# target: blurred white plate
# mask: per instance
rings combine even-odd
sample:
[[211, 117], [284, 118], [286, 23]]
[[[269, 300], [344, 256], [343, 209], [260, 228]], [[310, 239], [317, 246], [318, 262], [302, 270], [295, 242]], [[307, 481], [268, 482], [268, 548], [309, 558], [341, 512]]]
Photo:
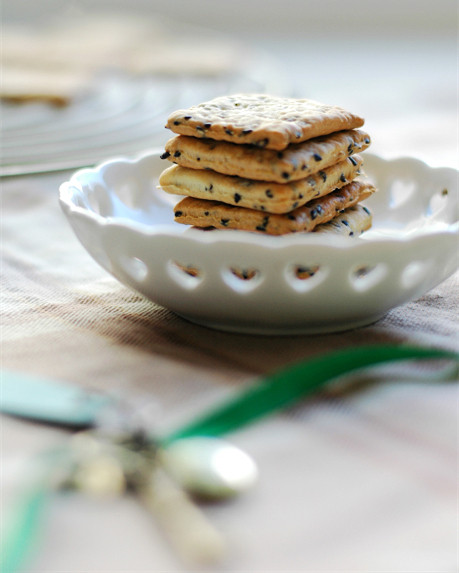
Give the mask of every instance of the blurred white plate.
[[2, 136], [0, 140], [0, 176], [4, 177], [64, 170], [90, 166], [118, 155], [130, 156], [149, 148], [162, 146], [171, 135], [164, 128], [166, 116], [174, 110], [204, 101], [225, 93], [236, 93], [240, 91], [265, 91], [267, 87], [265, 66], [271, 65], [259, 56], [257, 73], [247, 66], [234, 73], [215, 76], [160, 75], [136, 78], [110, 75], [101, 76], [88, 92], [80, 95], [67, 107], [55, 107], [42, 103], [19, 104], [0, 102], [0, 113], [2, 117]]
[[[166, 166], [157, 152], [135, 159], [114, 159], [95, 168], [79, 171], [59, 188], [61, 206], [80, 241], [99, 264], [119, 280], [153, 301], [198, 324], [229, 331], [266, 334], [292, 334], [340, 331], [366, 325], [379, 319], [390, 309], [419, 297], [451, 275], [457, 268], [459, 218], [457, 190], [457, 171], [449, 168], [433, 168], [414, 158], [386, 159], [365, 153], [365, 170], [380, 190], [366, 202], [374, 214], [374, 228], [358, 238], [310, 234], [295, 234], [278, 237], [228, 230], [205, 232], [188, 228], [173, 221], [173, 205], [179, 200], [156, 188], [159, 174]], [[297, 277], [297, 267], [318, 267], [314, 275], [306, 280]], [[253, 272], [253, 277], [246, 280], [235, 275], [234, 268]], [[190, 265], [199, 271], [199, 276], [192, 276], [179, 267]]]

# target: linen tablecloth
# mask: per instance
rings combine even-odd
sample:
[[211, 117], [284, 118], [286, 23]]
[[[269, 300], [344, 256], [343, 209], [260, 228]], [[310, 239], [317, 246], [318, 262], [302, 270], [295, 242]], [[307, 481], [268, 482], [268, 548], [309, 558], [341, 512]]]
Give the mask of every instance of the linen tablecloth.
[[[458, 570], [458, 386], [450, 382], [432, 380], [428, 367], [411, 366], [375, 374], [338, 389], [322, 391], [312, 399], [232, 435], [230, 439], [251, 454], [260, 468], [260, 481], [255, 488], [233, 502], [205, 505], [203, 510], [226, 537], [230, 552], [220, 571], [319, 571], [452, 573]], [[189, 323], [119, 284], [94, 262], [77, 240], [58, 206], [57, 189], [68, 173], [4, 180], [2, 194], [2, 368], [124, 396], [134, 405], [154, 401], [158, 428], [175, 425], [263, 375], [287, 364], [333, 350], [373, 343], [407, 343], [457, 350], [458, 274], [452, 277], [419, 299], [393, 310], [372, 326], [342, 333], [313, 336], [250, 336], [215, 331]], [[78, 495], [56, 498], [47, 514], [39, 549], [28, 566], [28, 573], [167, 572], [188, 570], [169, 549], [152, 518], [130, 497], [100, 501]], [[8, 506], [26, 475], [32, 454], [68, 439], [68, 432], [3, 416], [1, 432], [2, 452], [2, 501]]]
[[[241, 497], [221, 504], [205, 504], [201, 508], [228, 541], [228, 557], [216, 572], [386, 573], [457, 573], [459, 569], [459, 390], [456, 382], [435, 378], [438, 369], [427, 363], [379, 369], [319, 392], [315, 396], [228, 437], [252, 456], [260, 469], [259, 484]], [[332, 351], [369, 344], [413, 344], [458, 351], [458, 273], [413, 302], [394, 309], [372, 326], [346, 332], [316, 336], [252, 336], [214, 331], [188, 322], [121, 285], [96, 264], [75, 237], [58, 204], [58, 187], [71, 174], [65, 172], [1, 180], [1, 368], [120, 396], [140, 413], [145, 406], [158, 429], [173, 427], [279, 367]], [[455, 11], [447, 0], [428, 10], [425, 2], [386, 2], [367, 10], [369, 4], [319, 3], [263, 3], [157, 2], [140, 2], [149, 40], [161, 40], [148, 18], [156, 9], [169, 15], [174, 29], [180, 15], [192, 14], [192, 22], [214, 26], [247, 44], [240, 65], [276, 93], [310, 98], [342, 106], [364, 116], [372, 141], [371, 151], [386, 156], [412, 155], [434, 166], [458, 167], [457, 106], [457, 32], [452, 31]], [[47, 510], [37, 546], [25, 573], [172, 573], [190, 571], [167, 545], [155, 520], [131, 497], [96, 499], [76, 494], [55, 497]], [[0, 492], [3, 509], [9, 509], [30, 477], [34, 455], [69, 440], [69, 431], [4, 416], [0, 417]], [[5, 4], [5, 19], [32, 24], [50, 19], [57, 12], [72, 24], [79, 9], [87, 14], [107, 2], [18, 1]], [[144, 50], [150, 69], [165, 62], [170, 71], [174, 38], [163, 55], [159, 50]], [[177, 60], [182, 67], [202, 46], [201, 28], [187, 60]], [[150, 146], [168, 135], [152, 133]], [[177, 90], [191, 86], [180, 76]], [[127, 12], [135, 12], [132, 1], [124, 3]], [[109, 144], [100, 157], [111, 156]], [[268, 69], [260, 64], [268, 54]]]

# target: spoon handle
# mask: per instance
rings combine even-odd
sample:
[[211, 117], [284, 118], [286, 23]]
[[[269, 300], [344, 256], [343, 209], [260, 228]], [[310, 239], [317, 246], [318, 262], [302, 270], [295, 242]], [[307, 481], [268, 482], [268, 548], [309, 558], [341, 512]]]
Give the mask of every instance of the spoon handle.
[[191, 499], [169, 476], [165, 470], [158, 465], [153, 471], [150, 479], [138, 487], [137, 493], [144, 506], [152, 513], [163, 530], [169, 541], [180, 557], [187, 565], [200, 566], [215, 565], [221, 561], [225, 553], [225, 543], [221, 534], [214, 527], [200, 509]]

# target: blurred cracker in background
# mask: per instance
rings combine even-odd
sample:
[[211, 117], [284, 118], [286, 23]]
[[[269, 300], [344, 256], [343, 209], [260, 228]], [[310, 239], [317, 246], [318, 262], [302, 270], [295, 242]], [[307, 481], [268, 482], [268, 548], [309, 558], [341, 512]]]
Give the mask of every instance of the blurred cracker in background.
[[61, 106], [70, 104], [73, 99], [90, 88], [91, 82], [103, 73], [123, 76], [156, 75], [193, 75], [210, 77], [235, 73], [241, 65], [243, 48], [237, 41], [218, 34], [183, 26], [152, 15], [147, 18], [125, 13], [100, 12], [74, 18], [63, 18], [52, 23], [35, 28], [30, 24], [3, 24], [2, 57], [3, 74], [0, 95], [3, 99], [19, 102], [44, 101]]

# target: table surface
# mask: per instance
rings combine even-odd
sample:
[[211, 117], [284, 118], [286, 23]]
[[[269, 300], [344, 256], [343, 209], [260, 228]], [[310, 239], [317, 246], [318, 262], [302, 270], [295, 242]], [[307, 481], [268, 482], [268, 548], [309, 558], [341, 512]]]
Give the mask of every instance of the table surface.
[[[452, 573], [458, 570], [458, 386], [451, 382], [433, 381], [427, 369], [409, 366], [358, 380], [338, 390], [324, 390], [315, 397], [232, 435], [231, 441], [250, 453], [260, 468], [260, 481], [254, 489], [229, 503], [203, 505], [203, 511], [228, 539], [228, 558], [215, 571], [259, 571]], [[125, 396], [133, 404], [155, 402], [159, 426], [183, 420], [266, 374], [293, 362], [335, 350], [367, 344], [415, 344], [457, 350], [458, 275], [453, 276], [417, 300], [396, 308], [374, 325], [346, 332], [316, 336], [253, 336], [215, 331], [194, 325], [124, 287], [99, 267], [80, 245], [59, 208], [57, 196], [58, 185], [69, 177], [70, 171], [9, 178], [2, 180], [2, 368]], [[435, 165], [458, 166], [457, 98], [457, 54], [453, 40], [439, 37], [432, 41], [368, 38], [364, 49], [352, 40], [321, 53], [320, 67], [312, 69], [307, 38], [296, 44], [286, 37], [275, 40], [258, 39], [257, 47], [270, 56], [272, 75], [278, 74], [277, 91], [341, 104], [362, 111], [373, 139], [373, 151], [386, 156], [411, 155]], [[57, 497], [49, 508], [39, 550], [27, 567], [28, 573], [163, 572], [190, 571], [169, 548], [151, 517], [130, 497], [97, 500], [77, 495]], [[35, 453], [69, 438], [66, 431], [5, 416], [1, 417], [2, 501], [10, 505]]]

